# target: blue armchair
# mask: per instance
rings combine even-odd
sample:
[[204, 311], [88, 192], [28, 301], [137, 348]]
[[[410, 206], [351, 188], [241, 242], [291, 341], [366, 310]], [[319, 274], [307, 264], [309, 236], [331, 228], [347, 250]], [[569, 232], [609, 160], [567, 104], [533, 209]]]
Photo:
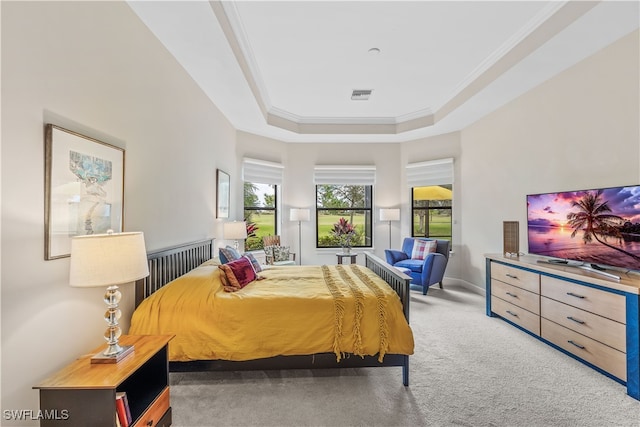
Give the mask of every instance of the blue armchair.
[[431, 241], [435, 239], [415, 238], [405, 238], [402, 247], [402, 251], [389, 249], [385, 250], [386, 261], [391, 265], [402, 270], [412, 277], [412, 288], [417, 287], [422, 290], [423, 295], [426, 295], [429, 286], [438, 283], [441, 289], [444, 275], [449, 256], [450, 244], [449, 240], [436, 240], [436, 251], [428, 254], [424, 259], [412, 259], [414, 244], [416, 240]]

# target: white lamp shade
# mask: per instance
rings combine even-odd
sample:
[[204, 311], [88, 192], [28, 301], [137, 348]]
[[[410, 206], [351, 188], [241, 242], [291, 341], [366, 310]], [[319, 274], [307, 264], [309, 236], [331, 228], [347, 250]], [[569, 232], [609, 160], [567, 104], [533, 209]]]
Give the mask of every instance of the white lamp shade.
[[144, 236], [142, 232], [128, 232], [124, 233], [101, 234], [78, 236], [71, 238], [70, 281], [70, 286], [77, 287], [93, 287], [119, 285], [136, 281], [149, 275]]
[[310, 211], [309, 209], [299, 208], [292, 208], [290, 211], [290, 221], [310, 221]]
[[400, 218], [400, 209], [394, 208], [391, 208], [387, 209], [380, 209], [380, 220], [383, 221], [398, 221]]
[[224, 223], [223, 228], [223, 233], [224, 239], [234, 240], [245, 239], [247, 238], [246, 222], [242, 221], [234, 221], [232, 222], [228, 222]]

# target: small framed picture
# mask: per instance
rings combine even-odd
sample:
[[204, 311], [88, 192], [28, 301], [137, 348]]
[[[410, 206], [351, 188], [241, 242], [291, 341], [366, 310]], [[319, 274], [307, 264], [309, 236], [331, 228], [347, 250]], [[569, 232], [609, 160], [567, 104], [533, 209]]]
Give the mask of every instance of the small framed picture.
[[121, 233], [123, 226], [124, 198], [124, 150], [114, 146], [48, 123], [45, 127], [45, 261], [69, 256], [72, 236], [106, 233], [109, 229]]
[[217, 168], [216, 173], [217, 184], [216, 191], [216, 205], [217, 209], [216, 216], [218, 218], [229, 218], [230, 194], [230, 176], [225, 172]]

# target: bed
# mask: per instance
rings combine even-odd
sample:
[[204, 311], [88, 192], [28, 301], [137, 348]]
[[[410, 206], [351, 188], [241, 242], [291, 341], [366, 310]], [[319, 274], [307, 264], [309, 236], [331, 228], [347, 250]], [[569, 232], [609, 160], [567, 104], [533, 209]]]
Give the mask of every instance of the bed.
[[132, 318], [129, 334], [176, 334], [169, 347], [170, 371], [344, 368], [402, 366], [403, 385], [409, 385], [409, 357], [413, 352], [413, 338], [409, 324], [409, 288], [410, 278], [372, 254], [365, 253], [366, 265], [296, 266], [271, 267], [258, 274], [265, 279], [254, 281], [238, 292], [224, 292], [219, 275], [225, 275], [212, 260], [214, 253], [214, 240], [207, 240], [149, 253], [150, 276], [136, 283], [136, 309]]

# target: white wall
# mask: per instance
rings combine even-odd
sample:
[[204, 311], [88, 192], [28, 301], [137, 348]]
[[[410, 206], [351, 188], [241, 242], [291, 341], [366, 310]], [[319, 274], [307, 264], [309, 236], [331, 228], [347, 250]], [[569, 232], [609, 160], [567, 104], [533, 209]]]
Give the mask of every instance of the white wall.
[[639, 77], [639, 32], [636, 31], [548, 81], [462, 131], [461, 144], [462, 164], [460, 186], [463, 206], [461, 220], [462, 247], [459, 254], [465, 266], [463, 279], [484, 288], [484, 253], [502, 253], [502, 221], [517, 220], [520, 224], [520, 250], [526, 253], [526, 194], [640, 184]]
[[[77, 289], [68, 286], [68, 258], [44, 262], [44, 172], [43, 123], [51, 122], [126, 149], [125, 198], [125, 229], [144, 231], [148, 250], [207, 237], [221, 236], [220, 224], [214, 213], [216, 167], [222, 167], [235, 178], [235, 130], [163, 47], [157, 41], [124, 2], [2, 2], [2, 302], [2, 410], [38, 409], [38, 392], [31, 387], [63, 366], [101, 344], [104, 330], [102, 289]], [[123, 327], [126, 332], [132, 308], [133, 286], [128, 286], [124, 293]], [[14, 424], [3, 419], [0, 425]], [[37, 425], [37, 420], [23, 424]]]

